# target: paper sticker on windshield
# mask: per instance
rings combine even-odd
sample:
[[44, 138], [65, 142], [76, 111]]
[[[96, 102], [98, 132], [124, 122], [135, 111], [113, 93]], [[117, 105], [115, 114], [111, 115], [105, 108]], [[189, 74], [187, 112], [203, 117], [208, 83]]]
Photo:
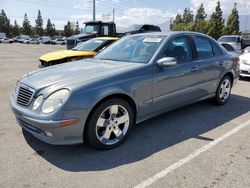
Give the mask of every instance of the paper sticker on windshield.
[[158, 43], [163, 39], [161, 38], [146, 38], [142, 41], [145, 42], [153, 42]]

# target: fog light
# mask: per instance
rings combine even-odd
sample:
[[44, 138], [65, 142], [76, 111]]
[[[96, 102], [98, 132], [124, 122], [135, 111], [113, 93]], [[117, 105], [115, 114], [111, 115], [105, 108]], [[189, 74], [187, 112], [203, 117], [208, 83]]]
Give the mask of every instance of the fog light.
[[45, 135], [49, 137], [52, 137], [54, 135], [52, 133], [48, 131], [44, 131]]

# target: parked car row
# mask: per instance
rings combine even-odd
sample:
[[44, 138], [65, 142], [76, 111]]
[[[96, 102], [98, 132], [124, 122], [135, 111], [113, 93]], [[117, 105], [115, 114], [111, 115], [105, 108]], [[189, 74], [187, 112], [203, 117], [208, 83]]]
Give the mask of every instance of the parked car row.
[[30, 36], [26, 35], [19, 35], [21, 36], [17, 36], [12, 39], [10, 39], [6, 37], [0, 37], [0, 43], [12, 43], [17, 42], [15, 43], [32, 44], [51, 44], [58, 45], [56, 44], [65, 45], [66, 43], [67, 37], [59, 38], [52, 40], [51, 37], [47, 36], [44, 36], [36, 38], [31, 38]]

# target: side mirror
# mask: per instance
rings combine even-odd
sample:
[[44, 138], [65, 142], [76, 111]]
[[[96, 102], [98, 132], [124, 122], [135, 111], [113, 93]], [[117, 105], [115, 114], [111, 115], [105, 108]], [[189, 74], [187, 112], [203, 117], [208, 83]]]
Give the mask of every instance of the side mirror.
[[176, 65], [177, 63], [177, 62], [176, 58], [172, 57], [165, 57], [163, 58], [162, 58], [158, 60], [156, 61], [158, 62], [156, 62], [159, 67], [172, 67]]

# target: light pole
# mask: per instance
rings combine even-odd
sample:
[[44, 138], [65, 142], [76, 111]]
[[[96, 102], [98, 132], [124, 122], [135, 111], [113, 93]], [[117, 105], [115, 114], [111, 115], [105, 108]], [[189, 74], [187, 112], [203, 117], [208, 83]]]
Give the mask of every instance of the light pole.
[[93, 21], [97, 20], [96, 19], [96, 12], [95, 7], [96, 9], [95, 4], [95, 0], [93, 0]]

